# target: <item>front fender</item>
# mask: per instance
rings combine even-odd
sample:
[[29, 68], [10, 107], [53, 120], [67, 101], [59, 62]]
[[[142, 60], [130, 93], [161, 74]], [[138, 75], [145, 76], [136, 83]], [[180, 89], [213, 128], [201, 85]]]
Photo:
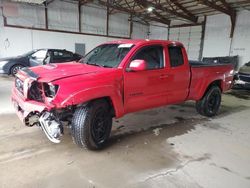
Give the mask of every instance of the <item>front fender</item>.
[[122, 93], [120, 89], [118, 89], [111, 85], [105, 85], [97, 87], [84, 89], [82, 90], [71, 94], [65, 99], [60, 103], [60, 107], [63, 108], [67, 106], [74, 105], [82, 104], [92, 100], [100, 98], [109, 97], [111, 100], [112, 101], [115, 112], [115, 114], [117, 118], [122, 116], [124, 113], [123, 102], [122, 98], [123, 99]]

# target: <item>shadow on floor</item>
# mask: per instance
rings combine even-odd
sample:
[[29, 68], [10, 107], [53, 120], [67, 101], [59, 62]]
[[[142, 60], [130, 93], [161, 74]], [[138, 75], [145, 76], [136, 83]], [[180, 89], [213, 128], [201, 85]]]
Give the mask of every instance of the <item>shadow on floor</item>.
[[224, 94], [229, 95], [231, 95], [238, 98], [248, 100], [250, 99], [250, 90], [238, 89], [232, 89], [234, 90], [230, 90], [230, 91]]

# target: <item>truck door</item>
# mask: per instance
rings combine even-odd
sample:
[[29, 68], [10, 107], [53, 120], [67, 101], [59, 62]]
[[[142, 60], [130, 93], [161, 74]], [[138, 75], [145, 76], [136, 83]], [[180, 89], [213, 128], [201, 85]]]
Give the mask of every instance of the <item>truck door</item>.
[[[130, 72], [126, 71], [124, 74], [124, 105], [126, 113], [144, 109], [149, 108], [155, 107], [167, 103], [167, 79], [165, 65], [164, 53], [163, 46], [159, 45], [149, 46], [143, 47], [138, 50], [136, 54], [131, 58], [130, 62], [134, 60], [145, 60], [147, 65], [147, 69], [142, 71], [134, 72]], [[126, 66], [128, 67], [130, 63]]]
[[189, 91], [190, 77], [190, 68], [188, 62], [186, 53], [184, 47], [180, 46], [176, 46], [170, 45], [167, 49], [168, 52], [165, 54], [167, 54], [166, 58], [168, 63], [167, 69], [168, 79], [167, 87], [168, 103], [171, 104], [185, 101]]

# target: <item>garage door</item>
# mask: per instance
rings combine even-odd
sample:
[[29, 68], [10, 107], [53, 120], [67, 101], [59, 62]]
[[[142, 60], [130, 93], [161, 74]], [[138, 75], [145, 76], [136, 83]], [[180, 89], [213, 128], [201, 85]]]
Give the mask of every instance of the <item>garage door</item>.
[[192, 26], [188, 27], [172, 28], [170, 28], [169, 34], [169, 38], [170, 40], [179, 41], [183, 43], [186, 49], [190, 60], [197, 60], [199, 59], [200, 49], [201, 40], [202, 32], [202, 26]]

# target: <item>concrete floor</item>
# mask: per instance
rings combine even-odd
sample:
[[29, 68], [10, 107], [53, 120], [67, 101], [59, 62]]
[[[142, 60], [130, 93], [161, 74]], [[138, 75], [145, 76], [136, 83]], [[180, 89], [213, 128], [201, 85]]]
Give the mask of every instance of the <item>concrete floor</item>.
[[194, 188], [198, 187], [225, 188], [235, 187], [250, 188], [250, 93], [242, 91], [238, 92], [231, 92], [223, 96], [222, 108], [219, 115], [214, 118], [205, 118], [196, 113], [193, 101], [180, 105], [174, 105], [128, 115], [118, 120], [114, 120], [112, 135], [107, 148], [97, 152], [82, 150], [72, 143], [70, 134], [67, 130], [61, 144], [52, 144], [38, 127], [29, 128], [22, 125], [15, 114], [9, 100], [11, 86], [14, 79], [0, 78], [0, 188], [31, 187], [45, 188], [68, 187], [80, 188], [119, 187], [186, 187]]

